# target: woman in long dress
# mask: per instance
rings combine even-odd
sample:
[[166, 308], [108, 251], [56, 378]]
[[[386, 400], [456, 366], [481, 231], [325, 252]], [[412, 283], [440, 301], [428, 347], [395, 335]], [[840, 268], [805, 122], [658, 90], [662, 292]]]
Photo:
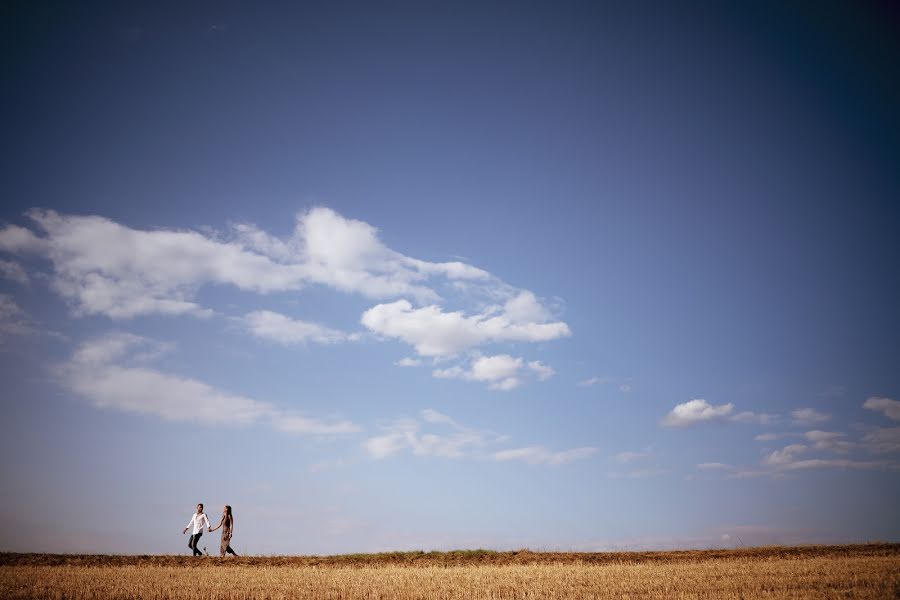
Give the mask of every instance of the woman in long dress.
[[222, 528], [220, 551], [221, 556], [225, 557], [226, 553], [230, 553], [236, 557], [238, 556], [230, 546], [230, 542], [233, 531], [234, 522], [232, 514], [232, 509], [230, 505], [225, 505], [221, 519], [217, 526], [208, 530], [212, 532], [219, 528]]

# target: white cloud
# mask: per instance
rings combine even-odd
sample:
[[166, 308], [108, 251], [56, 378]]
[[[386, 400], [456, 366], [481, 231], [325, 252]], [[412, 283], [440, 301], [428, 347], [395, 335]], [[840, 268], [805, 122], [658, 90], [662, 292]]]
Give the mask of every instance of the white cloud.
[[889, 453], [900, 452], [900, 427], [894, 427], [892, 428], [877, 428], [865, 434], [863, 441], [870, 452], [882, 454]]
[[885, 416], [894, 421], [900, 421], [900, 401], [895, 400], [883, 397], [869, 397], [862, 406], [866, 409], [882, 413]]
[[0, 250], [20, 254], [38, 254], [46, 251], [47, 241], [34, 235], [31, 231], [25, 228], [14, 225], [8, 225], [0, 230]]
[[734, 404], [713, 405], [702, 399], [695, 399], [677, 405], [666, 415], [661, 424], [670, 427], [683, 427], [705, 422], [726, 420], [733, 412]]
[[[52, 287], [72, 304], [76, 314], [104, 314], [116, 320], [152, 314], [209, 316], [210, 311], [192, 301], [198, 288], [207, 284], [224, 284], [259, 293], [298, 290], [307, 284], [321, 284], [347, 293], [358, 293], [371, 298], [411, 297], [421, 301], [436, 301], [440, 296], [424, 282], [438, 276], [451, 280], [479, 281], [499, 287], [506, 285], [492, 279], [489, 273], [459, 262], [434, 263], [407, 257], [386, 247], [377, 237], [377, 230], [367, 223], [345, 218], [328, 208], [315, 208], [298, 215], [295, 230], [288, 239], [279, 239], [249, 224], [236, 225], [230, 235], [204, 234], [194, 231], [136, 230], [99, 216], [69, 216], [50, 211], [33, 210], [28, 215], [43, 235], [39, 237], [26, 228], [10, 225], [0, 230], [0, 250], [16, 254], [35, 254], [47, 258], [53, 266]], [[527, 312], [527, 302], [511, 309]]]
[[[503, 391], [514, 389], [521, 385], [525, 363], [523, 359], [504, 354], [490, 356], [478, 356], [472, 360], [468, 369], [459, 365], [433, 370], [433, 377], [447, 379], [460, 379], [480, 382], [488, 384], [489, 389]], [[536, 373], [539, 380], [544, 380], [556, 373], [551, 367], [544, 365], [538, 361], [533, 361], [527, 364], [527, 368]]]
[[593, 447], [582, 447], [564, 451], [552, 452], [541, 446], [529, 446], [525, 447], [498, 451], [491, 454], [490, 459], [497, 461], [523, 461], [529, 464], [561, 465], [576, 460], [587, 458], [596, 453], [597, 449]]
[[532, 292], [524, 290], [505, 302], [504, 309], [504, 313], [509, 320], [514, 323], [542, 323], [550, 320], [551, 316], [548, 310], [540, 303]]
[[493, 382], [514, 377], [522, 366], [523, 362], [522, 358], [515, 358], [509, 355], [503, 354], [492, 356], [482, 356], [473, 361], [471, 368], [471, 377], [477, 381], [482, 381]]
[[25, 284], [29, 283], [29, 277], [23, 268], [17, 263], [12, 261], [0, 260], [0, 278], [7, 279], [18, 283]]
[[97, 407], [159, 417], [171, 421], [191, 421], [209, 424], [247, 425], [254, 423], [267, 423], [275, 428], [286, 432], [325, 435], [356, 432], [362, 429], [348, 421], [329, 423], [283, 411], [273, 404], [222, 391], [198, 380], [153, 369], [147, 365], [172, 348], [136, 335], [125, 333], [113, 333], [82, 344], [67, 363], [58, 370], [61, 384]]
[[528, 368], [535, 372], [540, 381], [544, 381], [555, 375], [556, 371], [551, 367], [543, 364], [539, 361], [530, 361], [528, 364]]
[[702, 399], [695, 399], [677, 405], [663, 418], [661, 425], [669, 427], [685, 427], [704, 422], [719, 422], [726, 421], [748, 423], [768, 424], [777, 419], [776, 415], [746, 411], [734, 414], [734, 405], [730, 403], [719, 405], [713, 405]]
[[[387, 301], [372, 307], [361, 316], [362, 325], [375, 333], [411, 344], [420, 356], [449, 357], [488, 343], [549, 341], [572, 335], [567, 324], [553, 319], [550, 310], [533, 292], [510, 286], [489, 273], [463, 262], [431, 262], [403, 255], [382, 243], [376, 228], [365, 222], [345, 218], [331, 209], [318, 207], [298, 214], [292, 234], [279, 238], [253, 225], [239, 223], [226, 232], [160, 229], [148, 230], [135, 229], [100, 216], [70, 216], [43, 209], [28, 212], [35, 231], [13, 225], [0, 229], [0, 251], [45, 258], [51, 267], [47, 278], [52, 289], [66, 300], [75, 316], [100, 314], [118, 320], [153, 314], [210, 317], [216, 313], [195, 300], [203, 286], [224, 285], [259, 294], [296, 291], [310, 285], [323, 285], [335, 290]], [[353, 339], [357, 336], [268, 311], [255, 311], [242, 318], [250, 333], [284, 344], [307, 342], [331, 343]], [[462, 304], [479, 308], [449, 311], [442, 307], [437, 285], [445, 286]], [[2, 273], [21, 279], [17, 263], [2, 261]], [[541, 379], [550, 376], [549, 368], [537, 362], [531, 368]], [[511, 378], [494, 383], [496, 389], [510, 389], [518, 384]]]
[[840, 453], [847, 453], [855, 447], [855, 444], [844, 439], [847, 436], [843, 433], [814, 430], [805, 433], [804, 436], [812, 445], [813, 449], [824, 450], [828, 450]]
[[436, 299], [438, 294], [419, 283], [434, 274], [453, 279], [485, 280], [491, 276], [487, 272], [459, 262], [433, 263], [405, 256], [385, 246], [378, 238], [378, 229], [364, 222], [346, 218], [327, 208], [315, 208], [301, 215], [298, 220], [294, 236], [288, 245], [297, 248], [293, 254], [305, 267], [310, 280], [347, 292], [358, 292], [370, 297], [412, 296], [421, 300]]
[[324, 344], [331, 344], [357, 339], [358, 335], [329, 328], [319, 324], [291, 318], [282, 314], [265, 310], [250, 312], [237, 321], [254, 336], [284, 345], [303, 344], [309, 342]]
[[425, 356], [451, 356], [476, 346], [491, 342], [507, 342], [514, 341], [525, 342], [548, 341], [572, 335], [568, 327], [564, 322], [524, 322], [514, 319], [507, 313], [498, 311], [493, 307], [479, 314], [467, 316], [461, 311], [447, 312], [437, 305], [415, 308], [406, 300], [399, 300], [391, 303], [379, 304], [365, 311], [360, 322], [373, 332], [388, 337], [399, 339], [413, 346], [418, 354]]
[[801, 408], [791, 412], [795, 424], [810, 425], [821, 423], [830, 420], [831, 416], [820, 412], [813, 408]]
[[418, 359], [410, 357], [405, 357], [395, 362], [394, 365], [401, 367], [417, 367], [421, 365], [422, 361]]
[[727, 470], [732, 468], [731, 465], [719, 462], [706, 462], [695, 465], [698, 470]]
[[805, 453], [809, 448], [802, 444], [791, 444], [780, 450], [774, 451], [763, 458], [763, 464], [774, 466], [783, 466], [794, 462], [797, 454]]

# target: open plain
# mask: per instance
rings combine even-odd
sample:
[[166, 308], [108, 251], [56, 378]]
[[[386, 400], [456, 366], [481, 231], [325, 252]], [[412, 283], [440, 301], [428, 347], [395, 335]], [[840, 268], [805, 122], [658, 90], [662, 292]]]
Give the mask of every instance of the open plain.
[[184, 556], [147, 556], [0, 554], [0, 598], [116, 599], [133, 598], [198, 600], [202, 598], [227, 599], [259, 598], [264, 599], [491, 598], [495, 599], [594, 598], [900, 598], [900, 543], [838, 546], [769, 547], [728, 550], [581, 553], [464, 551], [442, 552], [407, 552], [329, 556], [288, 556], [194, 559]]

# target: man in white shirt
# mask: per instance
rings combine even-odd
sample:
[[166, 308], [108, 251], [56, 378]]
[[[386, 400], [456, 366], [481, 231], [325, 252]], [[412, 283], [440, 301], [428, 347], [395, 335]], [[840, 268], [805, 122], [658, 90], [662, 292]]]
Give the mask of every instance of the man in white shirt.
[[193, 550], [193, 556], [203, 556], [197, 547], [197, 543], [202, 535], [204, 526], [208, 529], [210, 528], [210, 523], [207, 516], [203, 511], [203, 504], [199, 503], [196, 512], [192, 517], [188, 524], [183, 530], [183, 534], [192, 528], [192, 534], [188, 546]]

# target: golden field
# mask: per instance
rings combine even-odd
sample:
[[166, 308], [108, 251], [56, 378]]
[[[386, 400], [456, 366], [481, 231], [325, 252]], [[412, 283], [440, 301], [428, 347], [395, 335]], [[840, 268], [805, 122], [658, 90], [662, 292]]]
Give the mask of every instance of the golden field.
[[467, 551], [440, 553], [413, 552], [323, 557], [247, 557], [228, 559], [169, 556], [109, 556], [0, 554], [0, 598], [69, 598], [276, 599], [363, 598], [436, 599], [503, 598], [539, 599], [548, 598], [900, 598], [900, 544], [874, 544], [850, 546], [775, 547], [734, 550], [628, 553], [568, 553]]

